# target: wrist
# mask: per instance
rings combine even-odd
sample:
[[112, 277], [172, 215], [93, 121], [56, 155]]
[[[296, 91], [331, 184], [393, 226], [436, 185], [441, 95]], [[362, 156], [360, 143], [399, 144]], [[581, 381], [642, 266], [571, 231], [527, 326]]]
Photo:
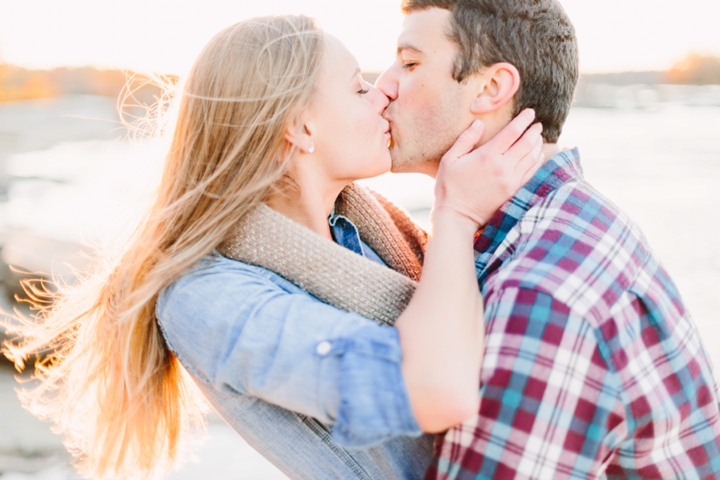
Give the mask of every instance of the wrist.
[[450, 229], [473, 237], [480, 227], [480, 225], [477, 221], [469, 216], [463, 214], [452, 208], [443, 206], [435, 206], [429, 215], [433, 233], [439, 230]]

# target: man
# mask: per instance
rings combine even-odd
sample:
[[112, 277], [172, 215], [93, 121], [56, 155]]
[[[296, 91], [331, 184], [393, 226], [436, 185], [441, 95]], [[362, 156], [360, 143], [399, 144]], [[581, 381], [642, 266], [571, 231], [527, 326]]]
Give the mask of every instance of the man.
[[716, 478], [720, 473], [720, 423], [717, 385], [698, 333], [674, 285], [631, 220], [583, 180], [578, 150], [559, 150], [557, 142], [572, 102], [578, 75], [578, 55], [574, 29], [557, 0], [404, 0], [405, 23], [398, 40], [397, 60], [375, 84], [392, 100], [384, 115], [391, 122], [393, 171], [436, 174], [442, 155], [473, 120], [480, 119], [486, 127], [480, 145], [490, 139], [524, 108], [533, 107], [544, 128], [546, 164], [493, 218], [476, 240], [476, 271], [486, 304], [486, 348], [481, 377], [479, 415], [448, 431], [439, 441], [427, 478], [459, 479], [482, 478]]

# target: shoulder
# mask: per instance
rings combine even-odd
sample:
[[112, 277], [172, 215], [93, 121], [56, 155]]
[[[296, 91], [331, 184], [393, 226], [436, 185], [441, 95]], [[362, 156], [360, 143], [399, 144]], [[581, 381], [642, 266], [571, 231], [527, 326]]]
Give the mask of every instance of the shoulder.
[[629, 217], [618, 207], [586, 181], [577, 181], [564, 184], [552, 192], [540, 203], [532, 207], [523, 217], [520, 222], [521, 228], [527, 228], [528, 224], [534, 224], [533, 233], [536, 237], [539, 231], [556, 229], [561, 226], [572, 226], [575, 234], [596, 235], [617, 234], [621, 231], [629, 230], [634, 234], [639, 234], [635, 225]]
[[[243, 285], [244, 283], [274, 285], [286, 288], [293, 285], [275, 273], [265, 268], [228, 258], [218, 254], [213, 254], [206, 257], [169, 286], [162, 292], [170, 295], [177, 291], [187, 290], [189, 288], [197, 288], [210, 287], [223, 289], [230, 288], [234, 285]], [[233, 280], [232, 284], [228, 284], [227, 280]]]
[[647, 257], [647, 242], [640, 228], [622, 209], [587, 182], [583, 180], [578, 182], [569, 182], [551, 193], [544, 201], [530, 209], [520, 222], [520, 229], [528, 241], [551, 240], [556, 239], [576, 243], [578, 248], [583, 252], [590, 250], [598, 251], [605, 255], [616, 255], [623, 251], [633, 250], [639, 248], [643, 252], [636, 252]]
[[648, 262], [650, 254], [646, 241], [638, 227], [616, 206], [586, 182], [573, 182], [562, 186], [528, 211], [508, 237], [508, 254], [491, 283], [497, 287], [515, 286], [551, 294], [584, 316], [596, 305], [602, 304], [608, 291], [622, 291], [629, 287]]
[[174, 311], [182, 311], [190, 308], [194, 309], [208, 302], [213, 302], [231, 298], [237, 300], [265, 292], [292, 293], [300, 292], [300, 289], [280, 276], [264, 268], [229, 259], [218, 254], [209, 255], [171, 284], [162, 290], [158, 298], [156, 307], [158, 315], [161, 319]]

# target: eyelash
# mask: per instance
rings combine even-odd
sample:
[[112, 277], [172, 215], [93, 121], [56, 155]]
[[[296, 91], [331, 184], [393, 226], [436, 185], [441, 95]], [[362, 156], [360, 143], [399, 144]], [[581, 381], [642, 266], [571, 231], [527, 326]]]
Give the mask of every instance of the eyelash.
[[369, 91], [369, 89], [362, 89], [364, 90], [359, 90], [357, 93], [361, 95], [367, 94]]
[[417, 63], [407, 63], [402, 65], [402, 68], [406, 69], [411, 68], [417, 65], [415, 64]]

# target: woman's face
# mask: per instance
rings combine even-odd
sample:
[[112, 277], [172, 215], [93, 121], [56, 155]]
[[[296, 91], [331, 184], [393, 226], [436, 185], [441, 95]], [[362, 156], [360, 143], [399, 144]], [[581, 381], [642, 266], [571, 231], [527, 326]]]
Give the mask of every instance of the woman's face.
[[315, 146], [314, 154], [329, 180], [348, 182], [381, 174], [390, 170], [391, 163], [388, 144], [390, 139], [389, 124], [381, 115], [388, 103], [387, 96], [363, 80], [356, 60], [340, 41], [325, 33], [325, 52], [315, 95], [306, 113], [305, 122]]

